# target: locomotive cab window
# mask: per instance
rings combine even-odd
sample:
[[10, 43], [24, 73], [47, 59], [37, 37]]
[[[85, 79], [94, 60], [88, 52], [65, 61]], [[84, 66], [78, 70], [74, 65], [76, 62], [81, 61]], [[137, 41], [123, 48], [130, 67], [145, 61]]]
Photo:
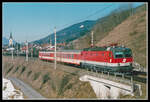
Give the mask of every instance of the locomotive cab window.
[[130, 49], [126, 50], [125, 49], [124, 55], [125, 53], [125, 57], [132, 57], [132, 53]]
[[117, 49], [113, 50], [113, 55], [114, 53], [115, 58], [125, 58], [132, 57], [132, 53], [131, 49], [127, 48], [123, 48], [125, 49]]
[[123, 58], [123, 52], [115, 52], [115, 58]]

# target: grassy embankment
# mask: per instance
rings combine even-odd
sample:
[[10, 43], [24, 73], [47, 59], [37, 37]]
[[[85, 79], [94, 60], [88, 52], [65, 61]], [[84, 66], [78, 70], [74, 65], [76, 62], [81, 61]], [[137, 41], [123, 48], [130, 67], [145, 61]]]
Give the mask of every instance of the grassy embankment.
[[10, 77], [15, 77], [25, 82], [39, 92], [39, 93], [47, 98], [96, 98], [96, 96], [92, 88], [88, 82], [82, 82], [79, 80], [79, 76], [75, 74], [80, 73], [80, 69], [69, 66], [65, 66], [61, 64], [58, 64], [56, 70], [54, 70], [54, 64], [52, 63], [44, 62], [37, 59], [33, 59], [28, 62], [28, 63], [26, 62], [24, 57], [15, 58], [13, 62], [11, 62], [11, 57], [9, 56], [4, 56], [3, 59], [5, 64], [4, 65], [4, 69], [3, 73], [5, 77], [12, 76]]

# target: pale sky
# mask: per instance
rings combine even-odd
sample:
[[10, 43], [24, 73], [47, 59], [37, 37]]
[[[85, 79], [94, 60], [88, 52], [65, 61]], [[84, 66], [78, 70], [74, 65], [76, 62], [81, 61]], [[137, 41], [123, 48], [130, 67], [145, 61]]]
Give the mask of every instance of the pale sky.
[[[107, 3], [101, 2], [103, 3], [97, 2], [92, 3], [90, 2], [84, 3], [80, 2], [76, 3], [70, 2], [66, 3], [60, 2], [62, 3], [38, 2], [33, 3], [29, 2], [24, 3], [10, 2], [3, 2], [2, 7], [2, 22], [3, 36], [7, 38], [9, 38], [10, 32], [12, 32], [13, 38], [17, 41], [22, 42], [27, 41], [25, 40], [32, 41], [37, 40], [47, 36], [52, 33], [54, 32], [54, 28], [55, 26], [57, 31], [76, 23], [78, 23], [87, 20], [96, 20], [108, 14], [113, 10], [117, 8], [120, 4], [128, 4], [126, 3], [110, 3], [112, 2]], [[134, 7], [142, 4], [144, 3], [140, 2], [138, 3], [134, 3]], [[93, 16], [88, 16], [91, 15]]]

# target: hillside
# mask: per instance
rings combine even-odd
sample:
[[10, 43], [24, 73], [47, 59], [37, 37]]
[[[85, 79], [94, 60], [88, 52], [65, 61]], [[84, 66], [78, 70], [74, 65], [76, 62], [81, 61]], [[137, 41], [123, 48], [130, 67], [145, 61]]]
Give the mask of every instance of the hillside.
[[[68, 42], [78, 38], [84, 35], [91, 30], [91, 29], [96, 22], [97, 21], [86, 20], [88, 21], [81, 22], [68, 27], [62, 30], [58, 31], [57, 32], [57, 43], [61, 43], [64, 42], [68, 43]], [[42, 38], [42, 39], [31, 42], [31, 43], [40, 44], [49, 43], [50, 41], [50, 37], [52, 42], [54, 45], [54, 33], [50, 35], [49, 35], [46, 37]]]
[[[145, 4], [134, 9], [134, 11], [133, 16], [130, 16], [130, 11], [128, 10], [121, 12], [113, 13], [101, 19], [100, 18], [98, 23], [94, 26], [92, 30], [94, 31], [94, 43], [96, 46], [100, 46], [107, 45], [111, 43], [119, 43], [121, 46], [122, 44], [125, 45], [127, 47], [131, 48], [133, 51], [133, 56], [134, 60], [140, 64], [144, 67], [146, 67], [146, 17]], [[89, 33], [84, 36], [71, 42], [68, 46], [72, 46], [76, 49], [80, 49], [88, 47], [90, 47], [91, 40], [91, 36], [90, 33]], [[122, 18], [123, 19], [118, 19], [118, 18]], [[126, 18], [125, 16], [126, 14]]]
[[132, 16], [131, 16], [108, 33], [109, 34], [97, 43], [95, 44], [98, 46], [100, 46], [107, 45], [107, 44], [116, 42], [120, 45], [125, 45], [127, 47], [131, 48], [133, 52], [133, 56], [134, 60], [140, 64], [144, 67], [146, 67], [146, 11], [145, 10], [141, 11]]
[[[121, 10], [115, 9], [117, 10], [112, 11], [109, 15], [101, 18], [97, 20], [96, 24], [94, 25], [93, 29], [90, 30], [94, 31], [94, 44], [95, 44], [106, 36], [107, 36], [110, 31], [112, 30], [118, 25], [129, 17], [131, 12], [130, 9]], [[90, 33], [92, 32], [89, 32], [84, 36], [69, 43], [68, 46], [73, 46], [75, 50], [76, 49], [80, 49], [88, 47], [90, 47], [91, 41], [91, 35]]]
[[25, 83], [29, 85], [43, 96], [47, 98], [96, 98], [96, 95], [91, 87], [89, 82], [83, 82], [79, 80], [80, 74], [82, 70], [81, 69], [70, 66], [62, 65], [64, 64], [58, 64], [57, 62], [57, 68], [58, 69], [54, 70], [54, 63], [48, 62], [45, 61], [45, 62], [35, 58], [34, 59], [30, 58], [29, 61], [30, 62], [26, 62], [24, 57], [15, 57], [12, 64], [11, 56], [3, 56], [3, 76], [7, 78], [10, 77], [18, 78], [19, 79]]

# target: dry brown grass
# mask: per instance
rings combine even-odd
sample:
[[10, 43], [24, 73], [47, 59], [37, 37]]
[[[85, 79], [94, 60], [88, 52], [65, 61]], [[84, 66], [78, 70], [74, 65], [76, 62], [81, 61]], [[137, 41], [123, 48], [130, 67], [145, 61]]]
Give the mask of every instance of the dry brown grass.
[[[18, 78], [28, 84], [36, 90], [42, 95], [48, 98], [96, 98], [96, 96], [92, 88], [89, 83], [82, 82], [79, 80], [79, 76], [75, 74], [80, 73], [80, 69], [74, 67], [68, 66], [62, 64], [58, 64], [56, 70], [54, 70], [54, 64], [50, 62], [45, 62], [38, 59], [32, 60], [34, 59], [29, 59], [29, 62], [26, 62], [24, 57], [19, 57], [14, 59], [13, 63], [9, 62], [11, 61], [11, 56], [4, 56], [4, 73], [6, 73], [6, 72], [10, 66], [14, 65], [14, 67], [11, 72], [9, 72], [7, 76], [17, 77]], [[45, 81], [47, 82], [43, 84], [43, 76], [48, 73], [49, 73], [48, 75], [50, 79], [51, 80]], [[39, 77], [35, 80], [33, 80], [34, 78], [35, 73], [39, 73], [40, 71], [40, 73]], [[21, 74], [22, 68], [24, 66], [26, 67], [25, 71]], [[28, 78], [27, 75], [29, 71], [32, 71], [31, 75]], [[17, 69], [15, 68], [19, 67], [17, 71], [14, 74], [13, 72]]]
[[101, 46], [108, 45], [112, 43], [118, 43], [120, 45], [125, 45], [127, 47], [131, 48], [133, 52], [133, 56], [134, 60], [140, 64], [144, 67], [146, 67], [146, 12], [144, 11], [145, 12], [141, 12], [129, 17], [129, 18], [120, 24], [116, 27], [105, 37], [96, 44], [97, 46]]
[[[39, 93], [47, 98], [78, 98], [83, 99], [81, 98], [87, 99], [96, 98], [96, 95], [93, 90], [89, 82], [80, 82], [78, 74], [82, 71], [79, 69], [74, 67], [62, 65], [60, 64], [57, 65], [57, 69], [55, 71], [53, 67], [54, 64], [49, 62], [45, 62], [38, 60], [38, 59], [34, 61], [32, 59], [28, 64], [25, 62], [20, 60], [24, 60], [22, 57], [18, 58], [18, 60], [23, 63], [15, 63], [14, 67], [15, 66], [20, 66], [17, 72], [15, 73], [13, 73], [16, 68], [13, 68], [13, 69], [7, 76], [17, 77], [19, 79], [30, 85], [32, 87], [39, 92]], [[147, 89], [145, 84], [140, 83], [142, 86], [143, 95], [139, 97], [125, 96], [121, 96], [121, 99], [131, 99], [136, 98], [140, 99], [140, 98], [144, 99], [146, 96], [146, 89]], [[5, 61], [9, 61], [10, 57], [6, 56], [4, 58], [5, 67], [4, 65], [4, 72], [6, 73], [5, 69], [6, 70], [7, 70], [6, 65], [8, 67], [12, 66], [9, 62], [5, 62]], [[50, 79], [45, 83], [43, 85], [43, 76], [47, 74], [48, 73], [49, 73], [48, 75]], [[37, 72], [41, 72], [40, 76], [35, 80], [33, 82], [34, 75], [35, 73], [39, 73]], [[20, 65], [22, 65], [26, 66], [26, 70], [20, 76], [21, 69], [22, 71], [22, 66]], [[29, 71], [32, 71], [31, 75], [28, 78], [27, 75]]]

